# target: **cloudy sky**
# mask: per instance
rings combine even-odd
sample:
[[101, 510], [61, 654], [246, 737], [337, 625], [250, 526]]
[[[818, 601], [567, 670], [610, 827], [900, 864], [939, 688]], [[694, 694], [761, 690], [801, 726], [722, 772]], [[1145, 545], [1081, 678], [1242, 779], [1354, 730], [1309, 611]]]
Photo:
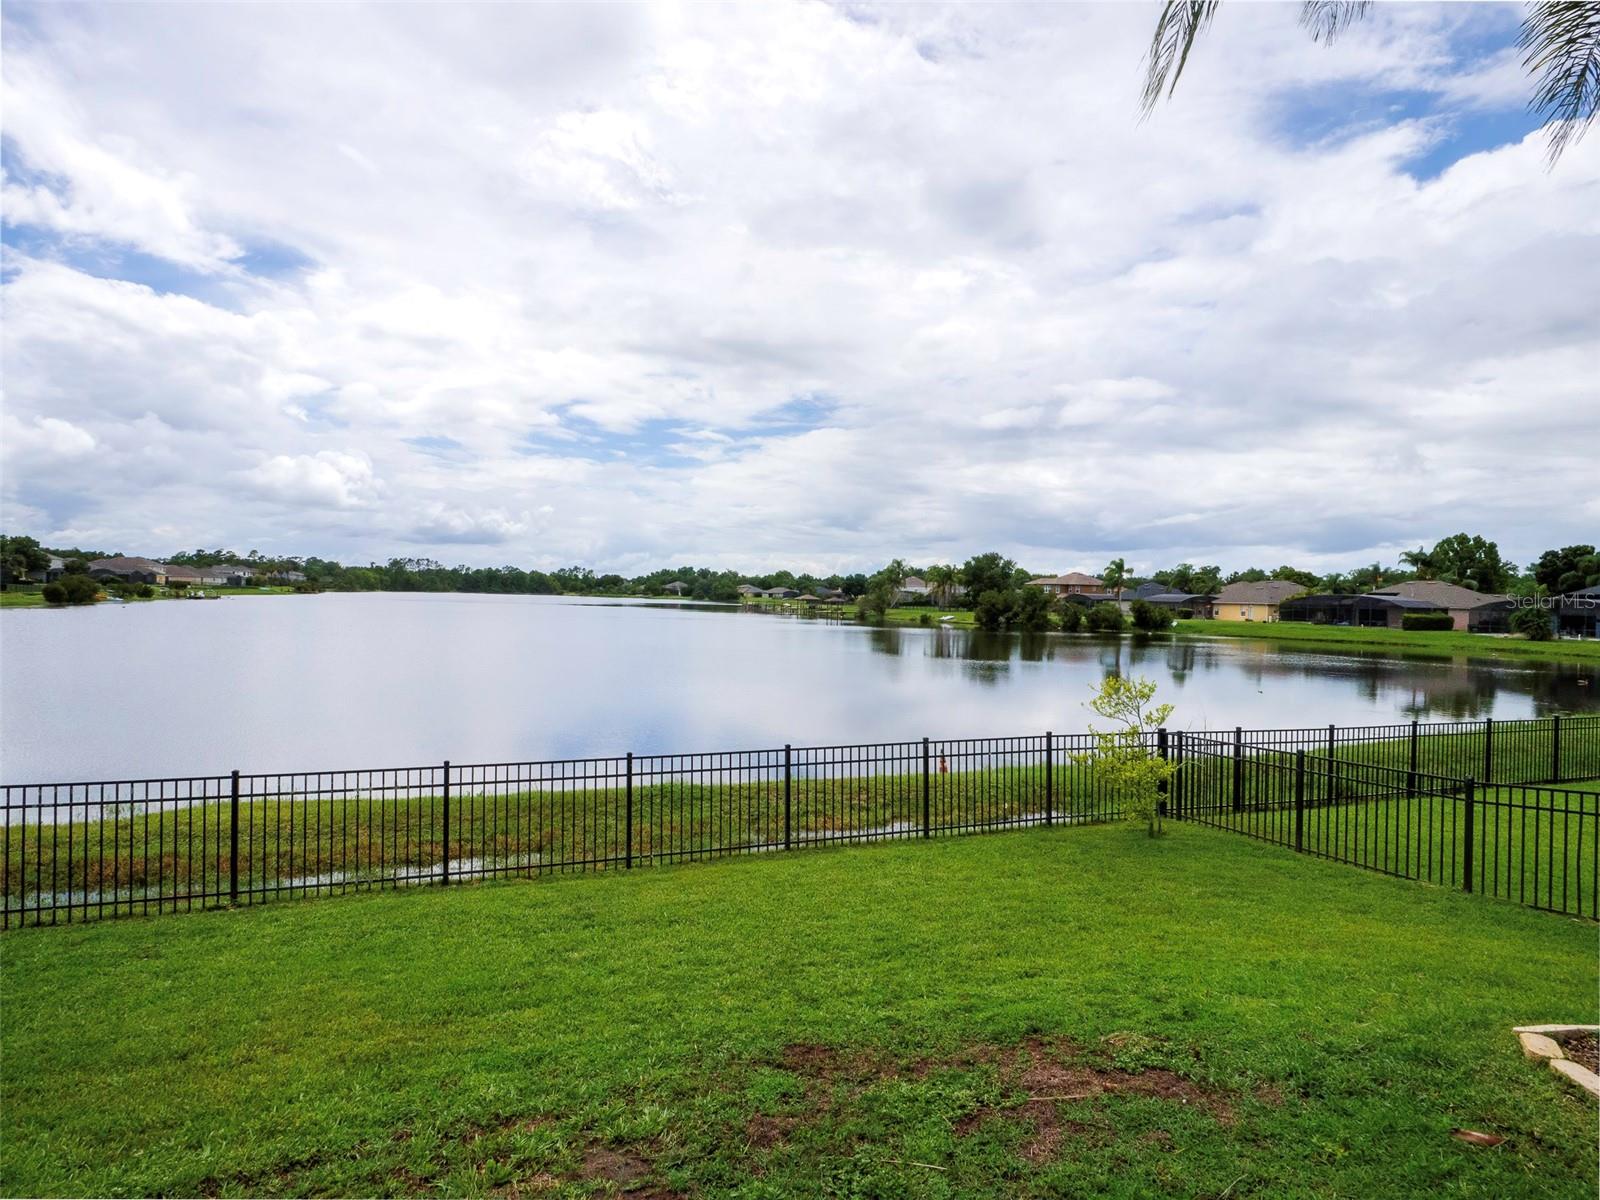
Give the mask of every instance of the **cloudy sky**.
[[435, 556], [453, 562], [634, 570], [683, 562], [845, 569], [1003, 549], [1039, 571], [1172, 561], [1350, 566], [1461, 530], [1493, 536], [1516, 561], [1597, 533], [1600, 434], [1600, 132], [1548, 170], [1514, 47], [1517, 8], [1391, 5], [1332, 48], [1312, 44], [1285, 5], [1225, 5], [1170, 105], [1139, 123], [1140, 61], [1158, 10], [1152, 4], [920, 7], [812, 3], [665, 7], [11, 4], [4, 6], [4, 526], [45, 541], [159, 555], [197, 545], [341, 557]]

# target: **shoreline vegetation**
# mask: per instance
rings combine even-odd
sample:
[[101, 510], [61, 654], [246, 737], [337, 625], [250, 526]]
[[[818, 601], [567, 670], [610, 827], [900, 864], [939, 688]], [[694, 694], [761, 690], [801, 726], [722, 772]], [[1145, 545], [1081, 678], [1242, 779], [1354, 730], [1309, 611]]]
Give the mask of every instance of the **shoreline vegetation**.
[[[1167, 631], [1125, 633], [1118, 636], [1159, 637], [1165, 634], [1198, 639], [1221, 637], [1301, 645], [1318, 650], [1398, 650], [1409, 654], [1437, 657], [1497, 657], [1501, 656], [1600, 663], [1600, 642], [1575, 639], [1531, 641], [1518, 636], [1460, 632], [1326, 626], [1302, 622], [1239, 622], [1179, 618]], [[868, 623], [882, 625], [978, 629], [972, 610], [902, 606], [874, 616]], [[793, 602], [754, 600], [741, 607], [774, 612], [794, 608]], [[828, 611], [847, 621], [863, 620], [856, 604], [833, 605]], [[1063, 631], [1053, 628], [1030, 632], [1059, 634]], [[1085, 632], [1083, 636], [1107, 636]]]
[[[1196, 639], [1219, 638], [1262, 641], [1326, 652], [1398, 651], [1410, 656], [1445, 658], [1474, 657], [1600, 663], [1600, 642], [1570, 638], [1535, 641], [1512, 635], [1318, 625], [1306, 622], [1243, 622], [1178, 618], [1166, 631], [1138, 631], [1120, 636], [1157, 637], [1165, 635]], [[973, 631], [980, 628], [973, 609], [902, 606], [863, 616], [860, 605], [852, 602], [822, 606], [799, 605], [794, 601], [760, 598], [737, 603], [711, 601], [733, 609], [807, 617], [820, 616], [875, 625], [954, 628]], [[123, 602], [138, 603], [177, 599], [210, 599], [249, 596], [313, 594], [292, 586], [208, 588], [203, 596], [158, 588], [150, 597], [128, 596]], [[48, 608], [38, 588], [13, 585], [0, 593], [0, 608]], [[656, 594], [563, 592], [550, 595], [572, 598], [660, 601], [690, 603], [688, 599]], [[1029, 632], [1062, 633], [1053, 627]]]

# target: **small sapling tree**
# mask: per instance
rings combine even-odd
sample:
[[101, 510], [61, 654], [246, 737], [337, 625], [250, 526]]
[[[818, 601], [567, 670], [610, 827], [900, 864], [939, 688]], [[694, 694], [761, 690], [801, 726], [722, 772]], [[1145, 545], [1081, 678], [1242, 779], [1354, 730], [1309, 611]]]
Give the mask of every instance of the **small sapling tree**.
[[1172, 704], [1153, 704], [1156, 682], [1142, 678], [1129, 680], [1115, 675], [1106, 677], [1087, 706], [1111, 724], [1110, 729], [1089, 726], [1096, 745], [1093, 750], [1074, 757], [1108, 781], [1121, 800], [1123, 812], [1127, 819], [1146, 822], [1149, 837], [1161, 833], [1161, 798], [1177, 767], [1149, 746], [1147, 736], [1165, 725], [1173, 710]]

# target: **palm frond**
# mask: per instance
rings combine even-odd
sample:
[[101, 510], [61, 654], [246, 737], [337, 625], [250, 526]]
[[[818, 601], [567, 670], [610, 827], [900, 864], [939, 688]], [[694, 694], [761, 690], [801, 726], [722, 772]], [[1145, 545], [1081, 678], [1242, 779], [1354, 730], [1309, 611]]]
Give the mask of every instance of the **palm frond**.
[[1331, 42], [1350, 24], [1363, 18], [1371, 7], [1370, 0], [1305, 0], [1301, 7], [1300, 24], [1309, 31], [1315, 42]]
[[1167, 0], [1159, 19], [1146, 60], [1147, 69], [1141, 107], [1147, 118], [1164, 95], [1170, 96], [1175, 88], [1196, 38], [1214, 16], [1220, 0]]
[[1586, 131], [1600, 110], [1600, 4], [1589, 0], [1529, 3], [1518, 45], [1524, 52], [1524, 66], [1539, 79], [1529, 107], [1550, 123], [1548, 150], [1551, 164]]

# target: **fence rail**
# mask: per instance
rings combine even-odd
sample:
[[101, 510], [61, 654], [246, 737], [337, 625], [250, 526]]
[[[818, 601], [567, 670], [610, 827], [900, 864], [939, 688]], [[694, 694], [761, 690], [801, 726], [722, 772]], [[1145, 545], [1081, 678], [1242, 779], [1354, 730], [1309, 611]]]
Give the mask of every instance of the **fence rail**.
[[1245, 753], [1240, 741], [1185, 735], [1181, 740], [1182, 769], [1171, 807], [1172, 815], [1249, 836], [1311, 855], [1399, 877], [1459, 888], [1553, 912], [1593, 919], [1600, 917], [1600, 794], [1557, 787], [1518, 783], [1482, 783], [1471, 777], [1453, 777], [1298, 750]]
[[[4, 786], [0, 925], [57, 923], [505, 876], [632, 868], [729, 855], [1118, 818], [1122, 808], [1116, 786], [1096, 767], [1092, 734], [1010, 736], [738, 751], [291, 773], [257, 773]], [[1539, 720], [1151, 735], [1147, 747], [1182, 764], [1167, 801], [1170, 813], [1389, 873], [1442, 883], [1462, 878], [1463, 821], [1479, 823], [1476, 889], [1540, 907], [1595, 916], [1595, 797], [1531, 784], [1600, 774], [1600, 715]], [[1479, 791], [1465, 811], [1459, 806], [1474, 777]]]

